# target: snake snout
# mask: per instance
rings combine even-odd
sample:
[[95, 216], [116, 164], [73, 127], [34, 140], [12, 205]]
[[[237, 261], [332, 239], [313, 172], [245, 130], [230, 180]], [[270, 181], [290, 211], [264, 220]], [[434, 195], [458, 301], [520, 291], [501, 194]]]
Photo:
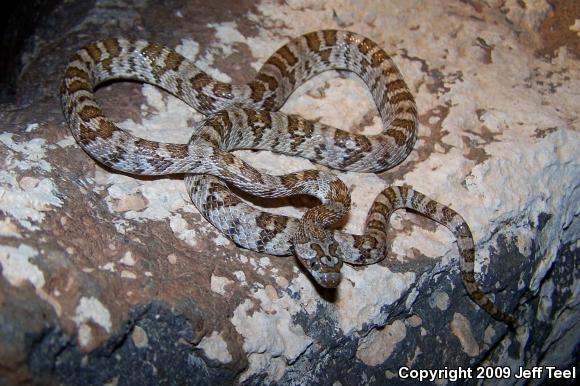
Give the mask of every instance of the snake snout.
[[320, 285], [326, 288], [336, 288], [340, 282], [342, 276], [340, 272], [327, 272], [329, 273], [324, 273], [320, 274], [318, 282]]

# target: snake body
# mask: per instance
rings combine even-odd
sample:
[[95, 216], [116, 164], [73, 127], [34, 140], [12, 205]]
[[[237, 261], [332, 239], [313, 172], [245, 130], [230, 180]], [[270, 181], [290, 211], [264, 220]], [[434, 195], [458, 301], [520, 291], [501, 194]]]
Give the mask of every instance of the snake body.
[[[453, 210], [408, 187], [390, 187], [379, 194], [368, 214], [364, 235], [354, 235], [327, 228], [344, 216], [350, 208], [350, 195], [344, 183], [329, 171], [311, 170], [277, 176], [264, 173], [252, 167], [230, 152], [239, 149], [267, 150], [306, 158], [334, 169], [377, 173], [393, 167], [407, 157], [415, 144], [418, 121], [414, 99], [399, 71], [388, 55], [374, 42], [353, 32], [326, 30], [308, 33], [292, 40], [277, 50], [265, 63], [252, 81], [244, 85], [233, 85], [215, 80], [175, 51], [154, 43], [121, 39], [106, 39], [85, 46], [74, 55], [66, 69], [61, 88], [63, 110], [74, 137], [83, 149], [97, 161], [116, 170], [138, 175], [161, 175], [183, 173], [192, 200], [204, 217], [226, 236], [241, 247], [276, 255], [295, 255], [321, 286], [337, 287], [342, 264], [372, 264], [384, 258], [387, 246], [386, 237], [390, 215], [399, 208], [411, 209], [447, 227], [457, 239], [463, 282], [472, 299], [496, 319], [515, 326], [515, 318], [499, 309], [475, 283], [474, 266], [475, 252], [473, 238], [465, 220]], [[130, 79], [153, 84], [167, 90], [206, 116], [196, 127], [188, 144], [162, 143], [139, 138], [119, 128], [105, 116], [94, 96], [95, 86], [114, 79]], [[355, 134], [277, 111], [296, 88], [313, 76], [330, 69], [352, 71], [369, 87], [384, 127], [380, 134], [371, 136]], [[259, 197], [279, 197], [300, 194], [312, 195], [320, 200], [320, 204], [309, 209], [298, 219], [262, 212], [247, 204], [230, 190], [226, 183]]]

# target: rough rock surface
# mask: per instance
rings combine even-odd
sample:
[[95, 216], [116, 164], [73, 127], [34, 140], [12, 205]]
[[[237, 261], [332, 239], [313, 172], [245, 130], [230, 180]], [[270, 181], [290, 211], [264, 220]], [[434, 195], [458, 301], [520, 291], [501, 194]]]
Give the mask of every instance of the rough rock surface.
[[[0, 106], [0, 384], [132, 385], [137, 384], [280, 384], [371, 385], [415, 383], [399, 377], [399, 368], [426, 369], [490, 366], [527, 367], [552, 365], [565, 370], [578, 364], [580, 298], [578, 241], [580, 234], [579, 96], [580, 14], [577, 1], [512, 0], [428, 1], [200, 1], [105, 1], [65, 1], [37, 28], [17, 83], [17, 100]], [[323, 28], [349, 29], [370, 37], [394, 57], [418, 101], [421, 125], [417, 147], [403, 164], [381, 175], [339, 173], [352, 190], [354, 206], [345, 229], [358, 233], [375, 195], [389, 184], [407, 184], [454, 208], [466, 218], [476, 236], [478, 280], [503, 308], [515, 312], [526, 325], [515, 333], [489, 317], [468, 298], [458, 274], [457, 250], [448, 231], [425, 219], [403, 212], [392, 219], [392, 253], [380, 264], [359, 268], [344, 267], [345, 279], [337, 291], [321, 291], [290, 258], [279, 258], [239, 249], [206, 223], [189, 201], [181, 178], [136, 178], [101, 168], [77, 146], [63, 120], [57, 89], [67, 59], [79, 46], [109, 35], [142, 38], [172, 46], [222, 81], [247, 82], [270, 54], [292, 36]], [[105, 85], [96, 93], [108, 115], [141, 137], [185, 143], [194, 122], [202, 117], [182, 102], [155, 87], [128, 82]], [[367, 89], [350, 74], [328, 73], [309, 81], [292, 95], [283, 110], [354, 131], [375, 133], [379, 123]], [[239, 152], [251, 163], [275, 174], [314, 167], [311, 162], [265, 153]], [[270, 211], [299, 215], [292, 202], [264, 202]]]

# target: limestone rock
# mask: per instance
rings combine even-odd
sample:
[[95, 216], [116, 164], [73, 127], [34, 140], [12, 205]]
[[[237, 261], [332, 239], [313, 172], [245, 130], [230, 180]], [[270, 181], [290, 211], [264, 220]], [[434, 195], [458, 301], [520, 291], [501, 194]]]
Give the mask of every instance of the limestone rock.
[[[470, 368], [482, 365], [512, 368], [552, 365], [562, 369], [578, 364], [580, 193], [579, 72], [578, 7], [573, 1], [471, 1], [467, 2], [351, 1], [271, 1], [161, 2], [97, 0], [60, 2], [38, 25], [24, 53], [15, 97], [0, 106], [0, 382], [4, 384], [249, 384], [403, 384], [398, 369]], [[143, 38], [173, 47], [218, 79], [239, 83], [249, 81], [264, 61], [289, 38], [320, 28], [349, 29], [370, 37], [392, 55], [417, 99], [421, 124], [416, 148], [401, 165], [380, 175], [337, 173], [352, 188], [353, 208], [344, 229], [359, 233], [374, 196], [390, 184], [407, 184], [458, 211], [469, 223], [476, 237], [478, 281], [503, 309], [515, 312], [525, 327], [511, 332], [471, 302], [459, 278], [457, 249], [449, 232], [428, 220], [403, 211], [392, 218], [392, 252], [381, 264], [344, 269], [344, 281], [335, 292], [318, 289], [294, 260], [241, 250], [210, 226], [192, 206], [180, 178], [136, 178], [101, 168], [78, 147], [64, 122], [57, 87], [68, 59], [78, 47], [105, 36]], [[170, 142], [186, 142], [200, 115], [178, 99], [150, 85], [122, 82], [102, 86], [96, 93], [108, 116], [138, 136]], [[282, 110], [356, 132], [377, 133], [379, 122], [368, 91], [355, 76], [330, 71], [306, 83], [291, 96]], [[261, 169], [277, 174], [316, 167], [308, 161], [261, 152], [238, 152]], [[297, 216], [302, 212], [285, 200], [280, 208], [269, 204], [267, 210]]]

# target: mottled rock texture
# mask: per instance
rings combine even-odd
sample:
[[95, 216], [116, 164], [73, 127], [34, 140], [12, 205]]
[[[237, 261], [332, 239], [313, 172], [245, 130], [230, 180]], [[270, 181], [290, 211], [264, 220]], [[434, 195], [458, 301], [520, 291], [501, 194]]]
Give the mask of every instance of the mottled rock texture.
[[[0, 384], [130, 385], [165, 384], [272, 384], [377, 385], [415, 382], [399, 378], [398, 369], [472, 368], [495, 365], [512, 368], [553, 365], [563, 369], [578, 365], [579, 305], [580, 166], [579, 162], [580, 12], [576, 1], [338, 1], [128, 1], [62, 2], [39, 24], [24, 53], [13, 100], [0, 106]], [[377, 193], [390, 184], [407, 184], [454, 208], [466, 218], [476, 236], [478, 280], [501, 307], [516, 313], [525, 326], [515, 333], [489, 317], [468, 298], [458, 274], [457, 251], [449, 232], [428, 220], [403, 212], [392, 218], [392, 253], [380, 264], [359, 268], [344, 267], [345, 279], [336, 292], [317, 288], [292, 258], [279, 258], [239, 249], [206, 223], [189, 201], [181, 178], [135, 178], [101, 168], [77, 146], [63, 120], [57, 87], [68, 58], [79, 46], [109, 35], [148, 39], [177, 49], [221, 81], [248, 82], [268, 56], [291, 37], [320, 28], [350, 29], [371, 38], [392, 54], [417, 99], [421, 124], [416, 150], [398, 167], [381, 175], [339, 174], [352, 189], [354, 206], [345, 228], [360, 232], [366, 212]], [[199, 114], [180, 101], [155, 87], [126, 82], [106, 85], [96, 92], [107, 113], [125, 128], [146, 138], [185, 143]], [[308, 82], [292, 95], [283, 110], [357, 132], [377, 132], [379, 123], [367, 89], [350, 74], [328, 73]], [[255, 165], [275, 174], [315, 167], [308, 162], [261, 152], [240, 154]], [[268, 210], [299, 216], [301, 201], [267, 202]]]

